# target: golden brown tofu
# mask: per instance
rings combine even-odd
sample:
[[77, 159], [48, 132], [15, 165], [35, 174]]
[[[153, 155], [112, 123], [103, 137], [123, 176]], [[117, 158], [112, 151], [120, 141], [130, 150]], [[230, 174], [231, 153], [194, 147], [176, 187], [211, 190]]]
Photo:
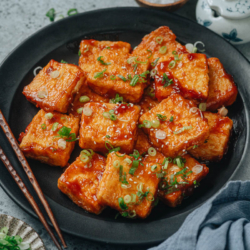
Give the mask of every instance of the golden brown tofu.
[[156, 155], [154, 156], [148, 154], [148, 149], [153, 146], [149, 143], [149, 141], [147, 136], [139, 127], [138, 132], [138, 137], [136, 142], [135, 149], [138, 150], [138, 151], [141, 156], [142, 154], [146, 156], [145, 157], [144, 159], [148, 162], [159, 163], [160, 165], [163, 161], [165, 157], [163, 154], [156, 150]]
[[214, 111], [222, 107], [223, 106], [228, 106], [233, 104], [236, 99], [238, 92], [237, 88], [231, 75], [227, 74], [223, 66], [219, 60], [218, 58], [210, 58], [206, 61], [208, 61], [209, 71], [209, 92], [207, 102], [207, 110], [210, 111]]
[[228, 144], [231, 132], [233, 126], [233, 122], [230, 118], [226, 117], [222, 117], [220, 114], [216, 114], [209, 112], [204, 112], [204, 116], [208, 121], [209, 129], [210, 133], [208, 138], [207, 139], [203, 144], [188, 151], [191, 155], [198, 159], [205, 161], [217, 161], [221, 160], [226, 152], [227, 152]]
[[[172, 51], [176, 51], [179, 53], [188, 53], [188, 52], [185, 47], [176, 41], [176, 37], [174, 33], [166, 26], [162, 26], [155, 30], [150, 33], [143, 38], [141, 43], [135, 48], [132, 54], [135, 56], [138, 55], [146, 57], [148, 57], [149, 62], [151, 63], [157, 59], [157, 58], [168, 55], [172, 55]], [[166, 46], [166, 50], [164, 53], [164, 46]]]
[[68, 113], [72, 113], [73, 115], [79, 117], [80, 119], [81, 115], [83, 106], [88, 102], [95, 102], [106, 103], [110, 102], [108, 98], [105, 98], [95, 93], [85, 84], [83, 84], [81, 88], [75, 97], [73, 103], [72, 102], [69, 108]]
[[153, 206], [154, 199], [156, 198], [159, 180], [154, 173], [152, 173], [151, 167], [156, 164], [143, 161], [140, 162], [144, 165], [139, 164], [133, 174], [130, 174], [134, 163], [128, 163], [126, 159], [133, 161], [137, 161], [133, 157], [126, 155], [119, 157], [116, 155], [122, 156], [121, 154], [113, 152], [108, 155], [106, 167], [102, 179], [98, 188], [97, 198], [100, 203], [111, 207], [117, 210], [125, 217], [133, 217], [146, 218], [150, 213]]
[[71, 153], [74, 148], [75, 144], [75, 138], [77, 137], [79, 128], [79, 118], [77, 118], [72, 115], [66, 115], [55, 112], [50, 113], [46, 113], [44, 110], [40, 110], [33, 119], [26, 129], [25, 133], [21, 133], [19, 138], [20, 144], [20, 148], [23, 152], [26, 157], [35, 159], [48, 164], [52, 166], [56, 166], [65, 167], [67, 164]]
[[[203, 143], [207, 138], [209, 134], [209, 128], [206, 120], [203, 116], [202, 112], [198, 110], [195, 106], [193, 102], [185, 99], [181, 96], [177, 94], [173, 94], [162, 101], [162, 102], [140, 117], [139, 122], [141, 124], [147, 124], [143, 128], [144, 132], [149, 135], [149, 139], [152, 144], [158, 150], [168, 157], [174, 157], [184, 152], [195, 145], [199, 145]], [[153, 127], [152, 124], [153, 120], [156, 124], [159, 120], [159, 127]], [[193, 107], [198, 111], [193, 112]]]
[[192, 100], [196, 100], [199, 102], [206, 102], [208, 95], [208, 81], [209, 83], [207, 60], [206, 55], [202, 54], [194, 53], [192, 54], [187, 54], [179, 55], [180, 61], [176, 61], [174, 68], [169, 68], [170, 63], [174, 61], [174, 55], [162, 57], [159, 61], [156, 67], [157, 73], [155, 76], [155, 94], [156, 98], [160, 101], [166, 98], [173, 93], [177, 93], [183, 96], [184, 98]]
[[[103, 43], [93, 40], [83, 40], [80, 45], [81, 55], [79, 60], [79, 64], [82, 69], [87, 75], [87, 84], [93, 91], [102, 96], [112, 98], [117, 94], [123, 97], [125, 101], [133, 102], [134, 103], [139, 102], [143, 94], [143, 91], [147, 85], [149, 80], [148, 74], [149, 62], [142, 57], [133, 57], [128, 53], [124, 53], [127, 49], [126, 43], [120, 42], [112, 42], [114, 45], [120, 47], [125, 46], [125, 49], [111, 49], [112, 46], [108, 49], [99, 44]], [[89, 46], [90, 49], [84, 53], [85, 49], [85, 46]]]
[[38, 107], [42, 108], [46, 111], [57, 111], [62, 113], [66, 113], [70, 104], [72, 101], [76, 93], [78, 92], [85, 80], [85, 76], [81, 69], [77, 66], [72, 64], [59, 63], [53, 60], [51, 60], [35, 77], [32, 82], [28, 85], [24, 87], [23, 93], [27, 99], [29, 101], [33, 103]]
[[98, 201], [96, 195], [97, 189], [102, 176], [105, 169], [106, 163], [106, 159], [102, 156], [98, 154], [94, 153], [91, 159], [86, 163], [81, 160], [81, 155], [70, 165], [58, 180], [58, 188], [71, 199], [74, 203], [91, 213], [100, 214], [104, 207]]
[[138, 107], [132, 104], [116, 104], [104, 103], [106, 104], [92, 102], [85, 104], [84, 109], [92, 111], [90, 116], [85, 115], [83, 110], [80, 128], [80, 137], [79, 144], [81, 148], [90, 148], [97, 152], [107, 153], [109, 151], [106, 149], [111, 149], [111, 144], [113, 148], [119, 147], [121, 148], [121, 152], [130, 153], [133, 151], [134, 145], [137, 138], [137, 125], [140, 111]]
[[166, 173], [164, 177], [159, 184], [158, 195], [162, 201], [166, 204], [171, 207], [175, 207], [180, 204], [185, 196], [191, 195], [195, 187], [198, 186], [200, 181], [208, 174], [209, 170], [205, 164], [201, 164], [193, 158], [187, 154], [179, 158], [179, 167], [176, 162], [176, 159], [174, 164], [173, 162], [174, 160], [168, 164], [167, 170], [162, 170]]
[[153, 99], [149, 96], [145, 95], [143, 95], [143, 97], [139, 103], [137, 104], [140, 105], [141, 109], [140, 114], [141, 115], [145, 113], [150, 110], [158, 104], [159, 104], [159, 102]]

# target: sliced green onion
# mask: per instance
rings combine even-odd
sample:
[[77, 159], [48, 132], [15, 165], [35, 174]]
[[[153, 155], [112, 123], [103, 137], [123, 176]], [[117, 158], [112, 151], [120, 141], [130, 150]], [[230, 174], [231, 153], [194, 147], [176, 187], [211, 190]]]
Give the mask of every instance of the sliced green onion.
[[143, 183], [139, 183], [137, 186], [137, 190], [140, 192], [142, 192], [143, 188]]
[[87, 150], [82, 150], [80, 154], [83, 155], [83, 154], [89, 156], [91, 156], [91, 153]]
[[112, 80], [116, 80], [116, 76], [115, 75], [111, 75], [110, 78]]
[[151, 54], [147, 57], [148, 59], [152, 57], [152, 52], [150, 49], [147, 49], [147, 52], [150, 52]]
[[128, 80], [124, 77], [125, 76], [120, 75], [116, 75], [125, 82]]
[[176, 64], [175, 60], [173, 60], [169, 63], [168, 67], [171, 69], [175, 67], [176, 65]]
[[192, 52], [192, 53], [196, 53], [197, 51], [197, 47], [193, 47]]
[[193, 148], [194, 149], [198, 148], [198, 145], [194, 145]]
[[[146, 197], [146, 200], [151, 201], [151, 202], [154, 201], [154, 197], [152, 193], [150, 192], [149, 191]], [[148, 196], [151, 195], [151, 197]]]
[[88, 155], [84, 154], [81, 154], [80, 156], [80, 160], [84, 163], [90, 162], [89, 161], [90, 159]]
[[155, 67], [157, 63], [160, 58], [161, 57], [156, 58], [151, 64], [151, 66]]
[[159, 36], [160, 37], [156, 37], [155, 39], [158, 44], [161, 44], [163, 40], [163, 37]]
[[156, 152], [155, 148], [151, 147], [148, 149], [148, 154], [151, 156], [155, 156], [157, 152]]
[[122, 183], [121, 186], [123, 189], [127, 189], [131, 187], [130, 183], [129, 185]]
[[[85, 47], [87, 48], [84, 50], [84, 52], [85, 54], [88, 50], [89, 52], [89, 47]], [[80, 57], [81, 54], [80, 50], [79, 53], [80, 51], [80, 55], [78, 54]]]
[[75, 8], [73, 9], [68, 10], [67, 14], [69, 15], [67, 16], [71, 16], [77, 14], [78, 14], [77, 8], [76, 10]]
[[126, 203], [130, 203], [131, 201], [131, 196], [129, 195], [125, 195], [124, 198], [124, 202]]
[[104, 56], [100, 56], [97, 58], [97, 62], [98, 61], [103, 65], [111, 65], [111, 63], [109, 62], [107, 63], [102, 60], [102, 57]]
[[175, 134], [179, 134], [186, 130], [189, 130], [193, 128], [192, 126], [184, 126], [184, 127], [177, 131], [172, 132]]
[[118, 198], [118, 202], [120, 207], [122, 210], [126, 210], [128, 208], [124, 201], [123, 197], [119, 197], [121, 198]]
[[168, 117], [161, 114], [156, 114], [156, 116], [157, 116], [159, 120], [164, 121], [167, 119], [167, 118]]
[[157, 128], [160, 126], [160, 121], [158, 120], [155, 120], [151, 121], [151, 123], [152, 127]]
[[172, 51], [173, 56], [174, 55], [177, 55], [177, 51], [173, 50], [175, 51]]
[[46, 124], [43, 123], [42, 125], [41, 123], [41, 127], [44, 131], [46, 128]]
[[171, 116], [169, 121], [172, 122], [173, 122], [174, 118], [175, 117]]
[[61, 63], [64, 63], [66, 64], [69, 63], [63, 60], [61, 60]]
[[118, 169], [120, 166], [120, 162], [121, 161], [117, 160], [115, 162], [114, 160], [113, 166]]
[[143, 123], [146, 128], [151, 128], [152, 124], [151, 125], [151, 121], [145, 120], [144, 119]]
[[159, 53], [164, 54], [166, 53], [167, 49], [167, 47], [166, 46], [162, 46], [159, 50]]
[[115, 112], [112, 108], [110, 111], [109, 109], [109, 114], [114, 114]]
[[52, 131], [56, 131], [58, 127], [59, 123], [57, 122], [55, 122], [52, 126]]
[[132, 79], [132, 78], [131, 74], [128, 74], [127, 77], [127, 79], [131, 81]]
[[134, 76], [131, 82], [130, 81], [130, 86], [135, 86], [137, 83], [139, 79], [139, 76], [138, 75], [134, 75]]
[[91, 99], [87, 96], [81, 96], [79, 99], [80, 102], [83, 103], [87, 102]]
[[117, 116], [115, 114], [111, 114], [110, 117], [111, 120], [113, 121], [117, 120]]
[[139, 161], [138, 160], [134, 160], [132, 163], [132, 165], [129, 171], [129, 174], [134, 175], [134, 174], [137, 169], [139, 165]]
[[155, 171], [157, 169], [157, 165], [152, 165], [151, 167], [151, 171]]
[[206, 103], [200, 103], [199, 105], [199, 109], [202, 111], [206, 111]]
[[135, 203], [136, 201], [136, 196], [137, 195], [133, 194], [132, 193], [131, 198], [132, 196], [131, 203]]
[[46, 113], [45, 116], [46, 119], [52, 119], [53, 118], [53, 114], [51, 113]]
[[137, 61], [137, 57], [136, 56], [135, 63], [143, 64], [147, 64], [148, 61], [142, 62], [144, 61]]
[[77, 112], [78, 114], [82, 114], [83, 108], [83, 107], [79, 108], [78, 107]]
[[150, 76], [153, 77], [157, 74], [157, 70], [156, 69], [152, 69], [150, 73]]
[[[81, 51], [79, 49], [78, 54], [78, 56], [81, 56]], [[87, 48], [88, 48], [88, 47], [87, 46]], [[85, 51], [84, 50], [84, 52], [85, 52]]]
[[53, 22], [55, 18], [56, 15], [55, 10], [54, 8], [51, 8], [46, 14], [47, 17], [49, 17], [50, 21]]
[[104, 71], [105, 73], [107, 69], [105, 68], [104, 70], [100, 72], [96, 72], [94, 75], [95, 80], [97, 78], [102, 78], [104, 74]]
[[104, 117], [109, 119], [110, 117], [110, 113], [108, 112], [103, 112], [102, 116], [103, 114], [103, 118]]
[[136, 57], [131, 57], [127, 59], [127, 63], [130, 64], [131, 64], [138, 58]]
[[125, 162], [130, 165], [132, 162], [129, 158], [125, 158], [124, 161]]

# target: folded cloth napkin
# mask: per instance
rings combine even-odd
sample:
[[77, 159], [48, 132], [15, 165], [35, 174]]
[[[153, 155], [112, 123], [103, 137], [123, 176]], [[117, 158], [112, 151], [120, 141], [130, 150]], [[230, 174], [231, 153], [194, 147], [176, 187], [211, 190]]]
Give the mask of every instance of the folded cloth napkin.
[[231, 250], [241, 250], [250, 249], [250, 222], [249, 224], [250, 216], [250, 181], [233, 181], [228, 183], [226, 187], [220, 191], [217, 195], [211, 198], [204, 204], [189, 215], [184, 222], [178, 231], [164, 242], [158, 246], [150, 249], [151, 250], [218, 250], [224, 249]]

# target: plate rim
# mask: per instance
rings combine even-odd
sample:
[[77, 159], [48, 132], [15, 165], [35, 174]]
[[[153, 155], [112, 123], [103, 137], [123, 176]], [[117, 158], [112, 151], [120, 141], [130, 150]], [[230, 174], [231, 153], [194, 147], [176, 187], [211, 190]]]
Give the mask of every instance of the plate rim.
[[[157, 14], [158, 13], [165, 14], [167, 18], [167, 16], [173, 17], [184, 20], [195, 25], [202, 26], [197, 23], [185, 17], [180, 16], [172, 13], [167, 13], [162, 10], [154, 10], [146, 8], [130, 7], [113, 7], [115, 8], [99, 9], [77, 14], [77, 15], [69, 17], [43, 27], [25, 39], [19, 44], [5, 57], [0, 66], [0, 70], [7, 62], [10, 56], [14, 54], [23, 45], [28, 41], [33, 38], [41, 32], [45, 31], [51, 27], [56, 26], [61, 23], [66, 22], [69, 20], [73, 19], [90, 14], [101, 12], [117, 11], [122, 10], [135, 11], [142, 11], [149, 12]], [[86, 239], [97, 241], [105, 243], [122, 244], [132, 245], [147, 244], [156, 244], [167, 238], [162, 239], [152, 240], [142, 242], [141, 241], [135, 242], [120, 242], [107, 240], [94, 237], [92, 238], [88, 236], [85, 236], [71, 232], [66, 229], [62, 228], [62, 230], [70, 234], [76, 235]], [[7, 189], [0, 178], [0, 184], [9, 197], [23, 209], [31, 215], [37, 218], [37, 217], [33, 210], [15, 197], [14, 196], [11, 191]], [[233, 180], [246, 155], [246, 151], [250, 148], [248, 146], [249, 130], [247, 130], [245, 147], [242, 154], [241, 158], [229, 180]], [[206, 28], [202, 27], [212, 34], [215, 35], [226, 43], [242, 57], [242, 59], [244, 58], [247, 64], [249, 64], [249, 60], [235, 47], [227, 41], [225, 40], [217, 34]], [[249, 115], [248, 110], [245, 110], [246, 114], [246, 123], [249, 122]], [[68, 210], [71, 212], [77, 213], [67, 208], [57, 204], [59, 206], [63, 209]], [[193, 208], [182, 214], [188, 214], [196, 208]], [[46, 196], [47, 199], [52, 203], [57, 203], [53, 201], [53, 200]], [[9, 113], [6, 116], [8, 122], [9, 120]], [[213, 195], [213, 196], [217, 195], [220, 189]], [[204, 202], [197, 206], [197, 207], [201, 206]], [[223, 186], [227, 184], [225, 183]]]

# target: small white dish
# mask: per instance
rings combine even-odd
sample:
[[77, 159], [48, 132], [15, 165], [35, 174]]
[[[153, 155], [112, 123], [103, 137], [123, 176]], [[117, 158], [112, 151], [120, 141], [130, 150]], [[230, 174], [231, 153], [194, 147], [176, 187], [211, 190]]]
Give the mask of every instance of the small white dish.
[[196, 18], [199, 23], [212, 30], [230, 42], [234, 44], [241, 44], [245, 43], [250, 42], [250, 0], [199, 0], [196, 7]]
[[23, 241], [29, 243], [31, 248], [31, 250], [46, 250], [42, 240], [35, 230], [28, 225], [24, 222], [19, 219], [13, 217], [5, 214], [0, 214], [0, 229], [6, 226], [9, 230], [8, 235], [10, 236], [14, 236], [18, 235], [23, 238]]

